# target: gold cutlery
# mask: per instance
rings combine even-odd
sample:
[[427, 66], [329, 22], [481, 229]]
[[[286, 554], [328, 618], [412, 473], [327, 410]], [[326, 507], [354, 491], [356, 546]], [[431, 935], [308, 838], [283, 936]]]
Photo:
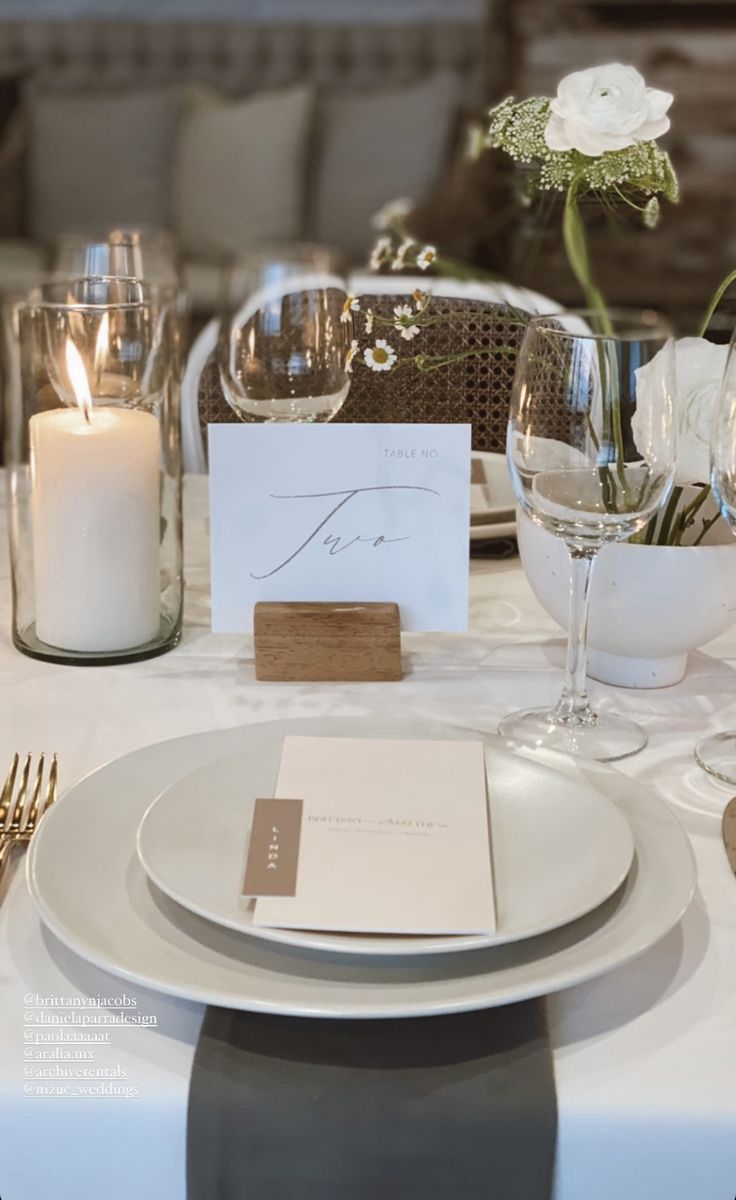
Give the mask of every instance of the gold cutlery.
[[37, 766], [30, 796], [30, 806], [28, 802], [32, 763], [32, 754], [27, 755], [18, 780], [20, 757], [16, 752], [0, 795], [0, 878], [3, 874], [15, 846], [26, 847], [44, 815], [57, 798], [57, 756], [53, 754], [44, 789], [45, 755], [41, 754]]

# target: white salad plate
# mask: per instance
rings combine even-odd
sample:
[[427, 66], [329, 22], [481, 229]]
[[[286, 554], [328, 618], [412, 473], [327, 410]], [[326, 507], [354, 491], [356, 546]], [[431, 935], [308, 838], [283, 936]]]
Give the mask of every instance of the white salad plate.
[[[459, 1012], [502, 1005], [560, 990], [607, 972], [648, 949], [679, 921], [694, 894], [695, 870], [690, 844], [670, 810], [641, 784], [598, 764], [581, 765], [553, 756], [527, 758], [538, 765], [540, 789], [552, 770], [561, 780], [586, 781], [619, 806], [632, 830], [635, 848], [633, 865], [621, 887], [603, 904], [576, 921], [535, 938], [457, 955], [439, 954], [409, 958], [339, 955], [300, 949], [245, 936], [190, 913], [162, 893], [147, 877], [136, 854], [136, 831], [152, 800], [177, 779], [210, 762], [254, 750], [265, 739], [289, 734], [421, 738], [474, 736], [474, 731], [425, 723], [350, 719], [308, 719], [257, 724], [158, 743], [109, 763], [71, 788], [46, 815], [28, 850], [27, 878], [36, 909], [49, 930], [73, 951], [113, 975], [187, 1000], [252, 1011], [329, 1018], [395, 1018]], [[499, 738], [487, 737], [487, 746], [505, 749]]]
[[[620, 809], [587, 782], [576, 782], [497, 746], [488, 747], [486, 757], [497, 930], [493, 935], [378, 935], [268, 928], [253, 924], [253, 901], [240, 896], [255, 798], [273, 794], [284, 740], [277, 724], [251, 735], [249, 748], [238, 755], [221, 759], [174, 782], [148, 809], [138, 831], [137, 844], [140, 860], [151, 881], [174, 901], [198, 915], [245, 934], [302, 948], [354, 954], [411, 955], [478, 949], [531, 937], [575, 920], [607, 899], [622, 884], [632, 863], [634, 848], [632, 832]], [[454, 797], [447, 795], [448, 810]]]
[[[515, 528], [515, 509], [516, 501], [505, 455], [500, 453], [473, 451], [472, 457], [470, 521], [471, 525], [471, 537], [478, 536], [477, 530], [484, 529], [484, 536], [488, 536], [486, 530], [495, 526], [506, 528], [510, 525]], [[505, 532], [498, 536], [509, 536]]]

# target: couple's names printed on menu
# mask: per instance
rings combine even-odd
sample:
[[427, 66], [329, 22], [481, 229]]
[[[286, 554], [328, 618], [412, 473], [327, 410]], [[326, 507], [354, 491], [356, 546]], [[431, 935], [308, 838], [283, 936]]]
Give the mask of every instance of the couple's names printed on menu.
[[212, 623], [214, 632], [240, 632], [252, 629], [253, 607], [257, 601], [395, 601], [401, 608], [402, 629], [463, 631], [467, 624], [470, 469], [470, 425], [405, 424], [321, 425], [296, 424], [250, 425], [217, 424], [209, 427], [212, 571]]

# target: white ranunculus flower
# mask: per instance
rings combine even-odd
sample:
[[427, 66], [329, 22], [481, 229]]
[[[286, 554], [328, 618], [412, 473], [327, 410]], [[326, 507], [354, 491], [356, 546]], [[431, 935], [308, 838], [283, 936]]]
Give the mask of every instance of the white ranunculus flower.
[[669, 93], [648, 87], [640, 73], [633, 67], [614, 63], [571, 73], [559, 83], [556, 97], [550, 102], [551, 114], [544, 135], [547, 146], [554, 151], [576, 150], [589, 157], [598, 157], [608, 151], [620, 150], [640, 142], [656, 139], [668, 130], [670, 123], [666, 113], [674, 97]]
[[[676, 399], [678, 418], [677, 460], [675, 478], [676, 485], [707, 484], [710, 477], [710, 440], [728, 352], [728, 345], [719, 345], [699, 337], [680, 338], [675, 344], [675, 357], [677, 382]], [[650, 362], [636, 371], [637, 389], [637, 410], [632, 420], [632, 429], [638, 448], [647, 457], [646, 444], [652, 439], [646, 418], [647, 411], [655, 396], [661, 370], [660, 351]]]

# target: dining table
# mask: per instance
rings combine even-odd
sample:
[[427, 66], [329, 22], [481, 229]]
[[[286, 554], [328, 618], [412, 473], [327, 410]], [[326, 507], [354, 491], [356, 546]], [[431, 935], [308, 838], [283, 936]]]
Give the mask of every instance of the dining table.
[[[654, 946], [607, 974], [549, 996], [546, 1001], [559, 1105], [554, 1200], [733, 1200], [736, 1195], [736, 883], [721, 840], [721, 817], [730, 792], [696, 766], [692, 750], [701, 736], [736, 726], [736, 627], [691, 655], [683, 682], [664, 689], [628, 690], [591, 682], [593, 695], [642, 723], [650, 737], [646, 749], [612, 768], [652, 790], [680, 821], [695, 852], [698, 888], [682, 920]], [[275, 719], [404, 716], [492, 733], [507, 711], [556, 700], [564, 662], [565, 636], [530, 591], [519, 557], [471, 556], [469, 625], [467, 633], [403, 635], [404, 679], [390, 683], [268, 683], [256, 681], [251, 637], [211, 633], [207, 478], [193, 475], [184, 480], [185, 616], [182, 643], [165, 655], [136, 663], [81, 668], [38, 661], [19, 653], [12, 644], [10, 571], [5, 556], [0, 557], [0, 774], [16, 752], [58, 753], [61, 792], [107, 762], [156, 741]], [[22, 854], [15, 855], [0, 888], [0, 1063], [0, 1200], [185, 1200], [186, 1115], [193, 1056], [204, 1011], [201, 1005], [130, 983], [81, 959], [46, 929], [30, 900]], [[91, 1000], [104, 1012], [133, 1016], [111, 1024], [93, 1057], [111, 1086], [86, 1095], [44, 1095], [28, 1045], [27, 1027], [37, 1028], [40, 1015]]]

